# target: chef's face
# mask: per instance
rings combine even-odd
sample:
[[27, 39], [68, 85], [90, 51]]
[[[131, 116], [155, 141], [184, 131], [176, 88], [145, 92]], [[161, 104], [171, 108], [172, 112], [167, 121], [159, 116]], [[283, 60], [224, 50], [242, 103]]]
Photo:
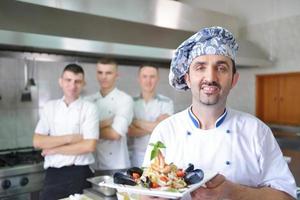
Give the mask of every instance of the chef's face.
[[231, 59], [225, 56], [217, 55], [202, 55], [204, 56], [199, 56], [193, 60], [189, 68], [189, 72], [185, 75], [185, 79], [187, 84], [191, 90], [193, 98], [193, 102], [203, 105], [211, 106], [214, 105], [224, 105], [225, 107], [227, 97], [230, 91], [230, 89], [234, 87], [237, 82], [238, 78], [238, 73], [233, 74], [233, 64]]
[[141, 68], [140, 68], [138, 77], [138, 81], [140, 85], [142, 91], [145, 92], [154, 92], [157, 84], [159, 80], [159, 76], [158, 69], [154, 68], [156, 67], [149, 66], [145, 66]]
[[101, 90], [109, 90], [115, 87], [115, 83], [117, 79], [118, 76], [117, 67], [115, 64], [102, 64], [98, 63], [97, 66], [97, 79], [99, 83]]
[[65, 97], [68, 101], [72, 101], [77, 99], [79, 97], [83, 87], [84, 87], [85, 83], [84, 79], [84, 75], [81, 73], [76, 73], [69, 71], [64, 71], [62, 75], [59, 80], [59, 84], [63, 91]]

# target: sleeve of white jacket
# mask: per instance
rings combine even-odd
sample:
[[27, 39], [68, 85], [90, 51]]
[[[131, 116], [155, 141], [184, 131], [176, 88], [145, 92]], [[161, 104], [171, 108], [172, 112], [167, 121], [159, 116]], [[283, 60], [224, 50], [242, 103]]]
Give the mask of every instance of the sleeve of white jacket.
[[50, 121], [49, 117], [51, 116], [51, 113], [50, 113], [52, 105], [51, 102], [47, 102], [39, 113], [39, 120], [35, 129], [35, 133], [41, 134], [44, 135], [48, 135], [50, 132]]
[[297, 189], [294, 178], [290, 171], [286, 161], [283, 156], [279, 146], [270, 129], [265, 126], [265, 130], [260, 130], [266, 133], [261, 140], [259, 146], [260, 144], [261, 153], [259, 158], [260, 166], [262, 173], [260, 184], [259, 186], [268, 186], [278, 190], [283, 191], [287, 193], [296, 198], [297, 194], [296, 193]]
[[174, 114], [174, 105], [172, 100], [170, 99], [169, 101], [163, 104], [163, 114], [167, 114], [170, 115]]
[[82, 122], [82, 131], [84, 139], [98, 139], [99, 137], [99, 117], [96, 105], [92, 103], [87, 101], [85, 104], [85, 116], [83, 121]]
[[132, 121], [133, 117], [133, 101], [131, 97], [129, 96], [127, 97], [119, 100], [122, 101], [122, 104], [120, 104], [114, 117], [112, 127], [114, 130], [122, 136], [126, 136], [128, 129], [128, 128]]

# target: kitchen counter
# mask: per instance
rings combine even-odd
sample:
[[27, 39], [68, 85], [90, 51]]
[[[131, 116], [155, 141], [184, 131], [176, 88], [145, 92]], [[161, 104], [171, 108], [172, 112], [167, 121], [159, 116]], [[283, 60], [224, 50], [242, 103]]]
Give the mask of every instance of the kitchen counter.
[[117, 200], [117, 196], [116, 195], [114, 196], [109, 197], [105, 196], [102, 194], [96, 191], [92, 188], [89, 188], [84, 190], [84, 195], [85, 195], [90, 198], [94, 200]]
[[[80, 199], [97, 200], [117, 200], [117, 196], [107, 197], [91, 188], [88, 188], [83, 190], [83, 194], [81, 195], [76, 196]], [[59, 199], [62, 200], [70, 200], [70, 197], [66, 197], [68, 198]]]

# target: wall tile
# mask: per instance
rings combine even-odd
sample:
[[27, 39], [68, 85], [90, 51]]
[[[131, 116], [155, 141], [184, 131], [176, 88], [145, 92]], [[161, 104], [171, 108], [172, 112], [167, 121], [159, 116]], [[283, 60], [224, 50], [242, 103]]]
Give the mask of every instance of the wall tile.
[[5, 58], [0, 58], [0, 80], [17, 80], [19, 79], [18, 75], [17, 70], [19, 70], [19, 61], [15, 59]]
[[22, 109], [18, 109], [17, 112], [17, 118], [16, 122], [17, 130], [17, 143], [18, 147], [25, 147], [32, 146], [32, 138], [36, 125], [38, 121], [38, 109], [28, 109], [24, 108]]

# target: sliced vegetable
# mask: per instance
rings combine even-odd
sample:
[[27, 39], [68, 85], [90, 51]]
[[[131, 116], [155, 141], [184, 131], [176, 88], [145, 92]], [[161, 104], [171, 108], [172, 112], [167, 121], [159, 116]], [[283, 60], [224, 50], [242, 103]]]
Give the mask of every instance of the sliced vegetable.
[[169, 180], [168, 177], [164, 176], [161, 176], [160, 179], [161, 180], [165, 182], [167, 182]]
[[158, 183], [154, 182], [151, 182], [151, 186], [149, 187], [154, 188], [158, 188], [159, 187]]

